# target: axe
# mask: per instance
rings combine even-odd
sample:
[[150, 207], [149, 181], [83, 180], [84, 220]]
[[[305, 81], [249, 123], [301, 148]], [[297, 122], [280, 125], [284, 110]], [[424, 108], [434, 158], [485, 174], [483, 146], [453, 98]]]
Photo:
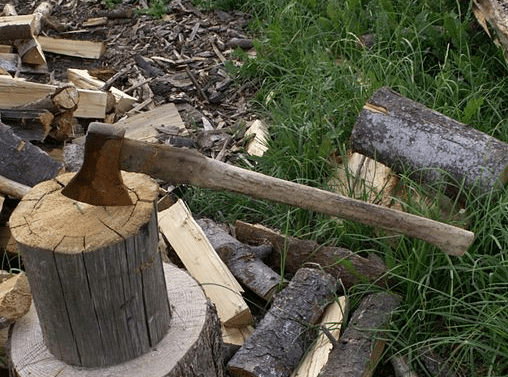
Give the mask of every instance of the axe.
[[204, 188], [229, 191], [244, 194], [256, 198], [283, 203], [411, 236], [429, 242], [451, 255], [463, 255], [473, 241], [475, 234], [466, 230], [426, 218], [346, 197], [324, 190], [272, 177], [230, 165], [207, 157], [193, 150], [153, 144], [124, 138], [125, 129], [96, 122], [90, 124], [86, 137], [84, 161], [80, 170], [62, 191], [62, 194], [74, 200], [101, 206], [132, 205], [127, 189], [123, 182], [120, 171], [140, 172], [176, 184], [189, 184]]

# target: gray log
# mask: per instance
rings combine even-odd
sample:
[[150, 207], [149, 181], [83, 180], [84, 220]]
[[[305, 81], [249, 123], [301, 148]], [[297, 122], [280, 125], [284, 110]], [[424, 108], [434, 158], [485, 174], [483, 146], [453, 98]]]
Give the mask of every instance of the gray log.
[[230, 361], [227, 366], [231, 375], [239, 377], [247, 376], [254, 377], [288, 377], [299, 361], [310, 343], [309, 326], [315, 324], [321, 315], [325, 306], [332, 298], [335, 291], [336, 280], [330, 275], [316, 269], [301, 268], [296, 274], [287, 287], [276, 296], [271, 308], [245, 343]]
[[262, 252], [268, 248], [272, 249], [270, 245], [252, 246], [242, 243], [228, 233], [221, 227], [210, 219], [201, 219], [196, 221], [203, 230], [212, 245], [220, 257], [226, 264], [236, 278], [244, 285], [250, 289], [260, 297], [266, 300], [270, 300], [277, 288], [282, 282], [281, 276], [266, 265], [257, 256], [257, 249]]
[[381, 292], [370, 295], [363, 299], [356, 311], [354, 313], [344, 333], [340, 338], [338, 344], [331, 352], [327, 363], [320, 373], [318, 377], [370, 377], [373, 373], [381, 355], [384, 347], [384, 338], [382, 331], [388, 324], [392, 313], [399, 305], [399, 299], [385, 292]]
[[43, 181], [51, 179], [55, 177], [63, 167], [63, 165], [51, 158], [48, 154], [29, 142], [22, 139], [16, 135], [10, 127], [0, 122], [0, 175], [17, 182], [29, 186], [33, 186]]
[[479, 193], [485, 193], [504, 185], [508, 179], [508, 145], [486, 134], [443, 115], [405, 97], [384, 86], [372, 96], [359, 115], [352, 133], [351, 146], [353, 150], [375, 159], [390, 167], [398, 173], [411, 172], [413, 178], [422, 180], [429, 183], [445, 182], [447, 193], [457, 194], [457, 187], [464, 183], [466, 189]]

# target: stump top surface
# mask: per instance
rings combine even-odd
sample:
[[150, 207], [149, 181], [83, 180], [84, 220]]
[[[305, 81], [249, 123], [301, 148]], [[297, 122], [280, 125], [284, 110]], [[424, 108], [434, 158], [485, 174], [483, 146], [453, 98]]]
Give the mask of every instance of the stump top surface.
[[12, 234], [17, 242], [31, 247], [63, 253], [76, 253], [93, 251], [105, 245], [111, 245], [122, 241], [128, 237], [138, 233], [141, 226], [147, 223], [153, 212], [153, 205], [158, 193], [158, 186], [154, 180], [143, 174], [122, 172], [124, 183], [128, 188], [134, 205], [127, 206], [96, 206], [75, 201], [62, 195], [61, 191], [65, 184], [73, 177], [74, 173], [63, 174], [53, 180], [43, 182], [33, 187], [23, 198], [10, 218], [10, 226]]

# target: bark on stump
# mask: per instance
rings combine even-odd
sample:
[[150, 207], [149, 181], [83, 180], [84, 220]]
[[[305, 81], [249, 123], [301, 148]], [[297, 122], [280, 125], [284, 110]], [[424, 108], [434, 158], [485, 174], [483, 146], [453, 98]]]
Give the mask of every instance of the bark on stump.
[[271, 308], [245, 343], [227, 364], [230, 375], [240, 377], [288, 377], [304, 354], [312, 339], [309, 335], [309, 327], [318, 321], [324, 309], [332, 298], [336, 288], [336, 280], [331, 275], [316, 269], [302, 268], [296, 274], [286, 288], [274, 297], [274, 301]]
[[388, 166], [398, 173], [411, 172], [415, 178], [431, 183], [445, 183], [448, 194], [455, 195], [463, 182], [467, 190], [473, 190], [477, 193], [485, 193], [504, 185], [508, 179], [508, 145], [490, 136], [432, 110], [418, 103], [403, 97], [385, 86], [375, 93], [364, 107], [357, 120], [351, 136], [351, 148], [355, 151], [375, 159]]
[[[126, 376], [193, 376], [197, 374], [181, 374], [181, 366], [202, 353], [214, 354], [221, 340], [215, 311], [211, 308], [195, 281], [175, 268], [164, 267], [157, 249], [158, 233], [155, 200], [158, 192], [156, 183], [146, 175], [124, 172], [123, 178], [135, 205], [116, 207], [100, 207], [74, 201], [61, 195], [61, 189], [72, 177], [72, 173], [37, 185], [25, 195], [10, 219], [11, 229], [22, 255], [32, 291], [35, 307], [23, 320], [17, 323], [12, 335], [11, 354], [12, 362], [18, 376]], [[219, 376], [214, 355], [211, 364], [205, 364], [204, 370], [215, 370], [207, 376]], [[176, 311], [178, 319], [170, 314]]]

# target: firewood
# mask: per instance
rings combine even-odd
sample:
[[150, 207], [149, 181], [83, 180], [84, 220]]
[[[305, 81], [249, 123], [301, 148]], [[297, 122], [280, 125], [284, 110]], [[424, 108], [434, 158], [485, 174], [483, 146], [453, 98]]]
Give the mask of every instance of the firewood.
[[[209, 219], [201, 219], [196, 222], [202, 228], [208, 239], [220, 257], [226, 264], [233, 274], [242, 284], [250, 289], [259, 296], [266, 300], [270, 300], [279, 285], [283, 283], [281, 276], [266, 265], [256, 256], [256, 252], [251, 249], [257, 248], [242, 243], [233, 237], [220, 226]], [[262, 245], [261, 248], [266, 248], [267, 245]]]
[[328, 302], [332, 298], [336, 288], [336, 280], [330, 275], [316, 269], [303, 268], [298, 271], [285, 289], [275, 296], [272, 306], [245, 343], [227, 364], [227, 368], [232, 376], [271, 377], [288, 377], [303, 355], [310, 339], [310, 327], [317, 322]]
[[400, 299], [384, 292], [380, 292], [368, 296], [362, 300], [359, 306], [353, 314], [346, 329], [340, 338], [336, 347], [334, 347], [329, 356], [328, 362], [320, 373], [318, 377], [370, 377], [373, 373], [381, 355], [384, 347], [384, 339], [382, 332], [389, 322], [391, 314], [399, 305]]
[[505, 54], [508, 58], [508, 13], [506, 9], [506, 5], [502, 2], [490, 0], [474, 0], [473, 11], [474, 14], [480, 24], [491, 38], [493, 38], [495, 43], [502, 46], [505, 50]]
[[[4, 76], [0, 76], [0, 91], [6, 95], [0, 96], [0, 108], [5, 108], [10, 109], [16, 107], [20, 107], [24, 106], [25, 109], [30, 108], [26, 106], [38, 101], [53, 94], [58, 90], [57, 86], [53, 85], [30, 82]], [[105, 114], [107, 99], [107, 94], [101, 91], [82, 89], [77, 89], [79, 100], [78, 105], [73, 114], [75, 117], [101, 119], [105, 118]]]
[[38, 35], [39, 35], [42, 29], [43, 21], [44, 20], [51, 15], [53, 9], [51, 3], [47, 2], [48, 1], [44, 1], [40, 3], [39, 4], [33, 12], [34, 16], [34, 25], [33, 34], [37, 36]]
[[19, 319], [29, 311], [32, 299], [27, 277], [25, 273], [22, 272], [0, 282], [0, 317], [11, 321]]
[[28, 15], [17, 15], [0, 17], [0, 41], [4, 42], [7, 41], [12, 41], [22, 39], [28, 39], [32, 38], [33, 34], [34, 26], [34, 14]]
[[140, 140], [148, 142], [158, 142], [158, 138], [159, 133], [156, 128], [166, 125], [171, 125], [177, 128], [181, 133], [186, 132], [186, 128], [182, 120], [176, 107], [173, 103], [169, 103], [157, 107], [151, 110], [144, 112], [142, 112], [117, 122], [115, 124], [126, 129], [125, 138]]
[[288, 273], [295, 273], [299, 268], [307, 263], [316, 264], [335, 277], [340, 278], [345, 287], [350, 287], [362, 281], [377, 281], [386, 271], [385, 266], [362, 257], [345, 248], [326, 246], [322, 246], [313, 241], [300, 240], [292, 237], [287, 237], [265, 227], [258, 225], [252, 225], [239, 221], [235, 221], [235, 228], [236, 237], [242, 242], [254, 244], [260, 244], [268, 242], [272, 244], [277, 253], [271, 254], [274, 256], [269, 265], [274, 266], [280, 266], [283, 254], [284, 255], [285, 269]]
[[[104, 85], [103, 81], [95, 78], [89, 74], [87, 70], [75, 69], [69, 68], [67, 71], [69, 81], [75, 84], [77, 87], [85, 89], [100, 90]], [[119, 113], [124, 113], [132, 108], [133, 104], [137, 102], [136, 98], [129, 95], [114, 87], [111, 87], [110, 90], [114, 96], [115, 100], [115, 107]]]
[[482, 194], [503, 186], [508, 179], [507, 169], [508, 163], [508, 144], [436, 112], [402, 96], [385, 87], [377, 91], [369, 100], [358, 117], [351, 136], [351, 146], [353, 150], [375, 159], [388, 166], [398, 173], [411, 173], [414, 179], [430, 183], [442, 183], [446, 185], [446, 192], [450, 195], [456, 195], [459, 187], [463, 184], [466, 191]]
[[[328, 305], [320, 322], [321, 330], [319, 335], [309, 352], [305, 356], [304, 360], [294, 372], [291, 377], [317, 377], [319, 373], [328, 360], [329, 354], [333, 347], [333, 345], [328, 336], [332, 336], [335, 340], [339, 339], [343, 322], [345, 322], [347, 317], [347, 300], [345, 296], [341, 296], [335, 301]], [[324, 326], [329, 334], [327, 335], [322, 331]]]
[[29, 64], [35, 65], [39, 65], [46, 64], [46, 59], [41, 46], [39, 42], [36, 38], [32, 36], [31, 38], [16, 40], [14, 43], [17, 49], [18, 54], [21, 58], [22, 62]]
[[23, 63], [19, 64], [19, 55], [14, 53], [6, 52], [4, 53], [0, 52], [0, 68], [4, 68], [6, 72], [14, 73], [18, 71], [22, 73], [39, 74], [43, 74], [48, 73], [47, 64], [43, 64], [35, 66]]
[[55, 177], [62, 170], [62, 164], [54, 160], [39, 148], [15, 135], [11, 128], [0, 122], [0, 175], [19, 183], [29, 186], [33, 186], [38, 183]]
[[100, 59], [105, 52], [106, 47], [104, 42], [77, 40], [50, 37], [42, 36], [38, 36], [37, 39], [41, 45], [44, 52], [47, 52], [76, 57], [91, 59]]
[[15, 198], [20, 199], [29, 191], [30, 187], [14, 181], [0, 175], [0, 193], [11, 196]]
[[159, 213], [159, 226], [162, 233], [169, 242], [189, 272], [203, 287], [205, 293], [212, 301], [216, 305], [219, 317], [224, 325], [228, 327], [243, 327], [249, 325], [252, 321], [251, 312], [240, 294], [244, 291], [229, 270], [216, 253], [203, 231], [195, 221], [185, 204], [181, 199], [176, 204], [166, 210]]
[[8, 45], [0, 44], [0, 54], [8, 53], [12, 53], [13, 47], [10, 45]]
[[0, 119], [5, 123], [13, 128], [15, 133], [22, 138], [29, 141], [44, 141], [51, 130], [51, 126], [54, 118], [54, 115], [46, 109], [26, 110], [10, 109], [0, 109]]
[[246, 152], [251, 155], [262, 156], [268, 148], [267, 143], [267, 131], [265, 126], [260, 120], [256, 120], [248, 127], [245, 133], [246, 139], [250, 135], [254, 136], [248, 144], [246, 148]]

